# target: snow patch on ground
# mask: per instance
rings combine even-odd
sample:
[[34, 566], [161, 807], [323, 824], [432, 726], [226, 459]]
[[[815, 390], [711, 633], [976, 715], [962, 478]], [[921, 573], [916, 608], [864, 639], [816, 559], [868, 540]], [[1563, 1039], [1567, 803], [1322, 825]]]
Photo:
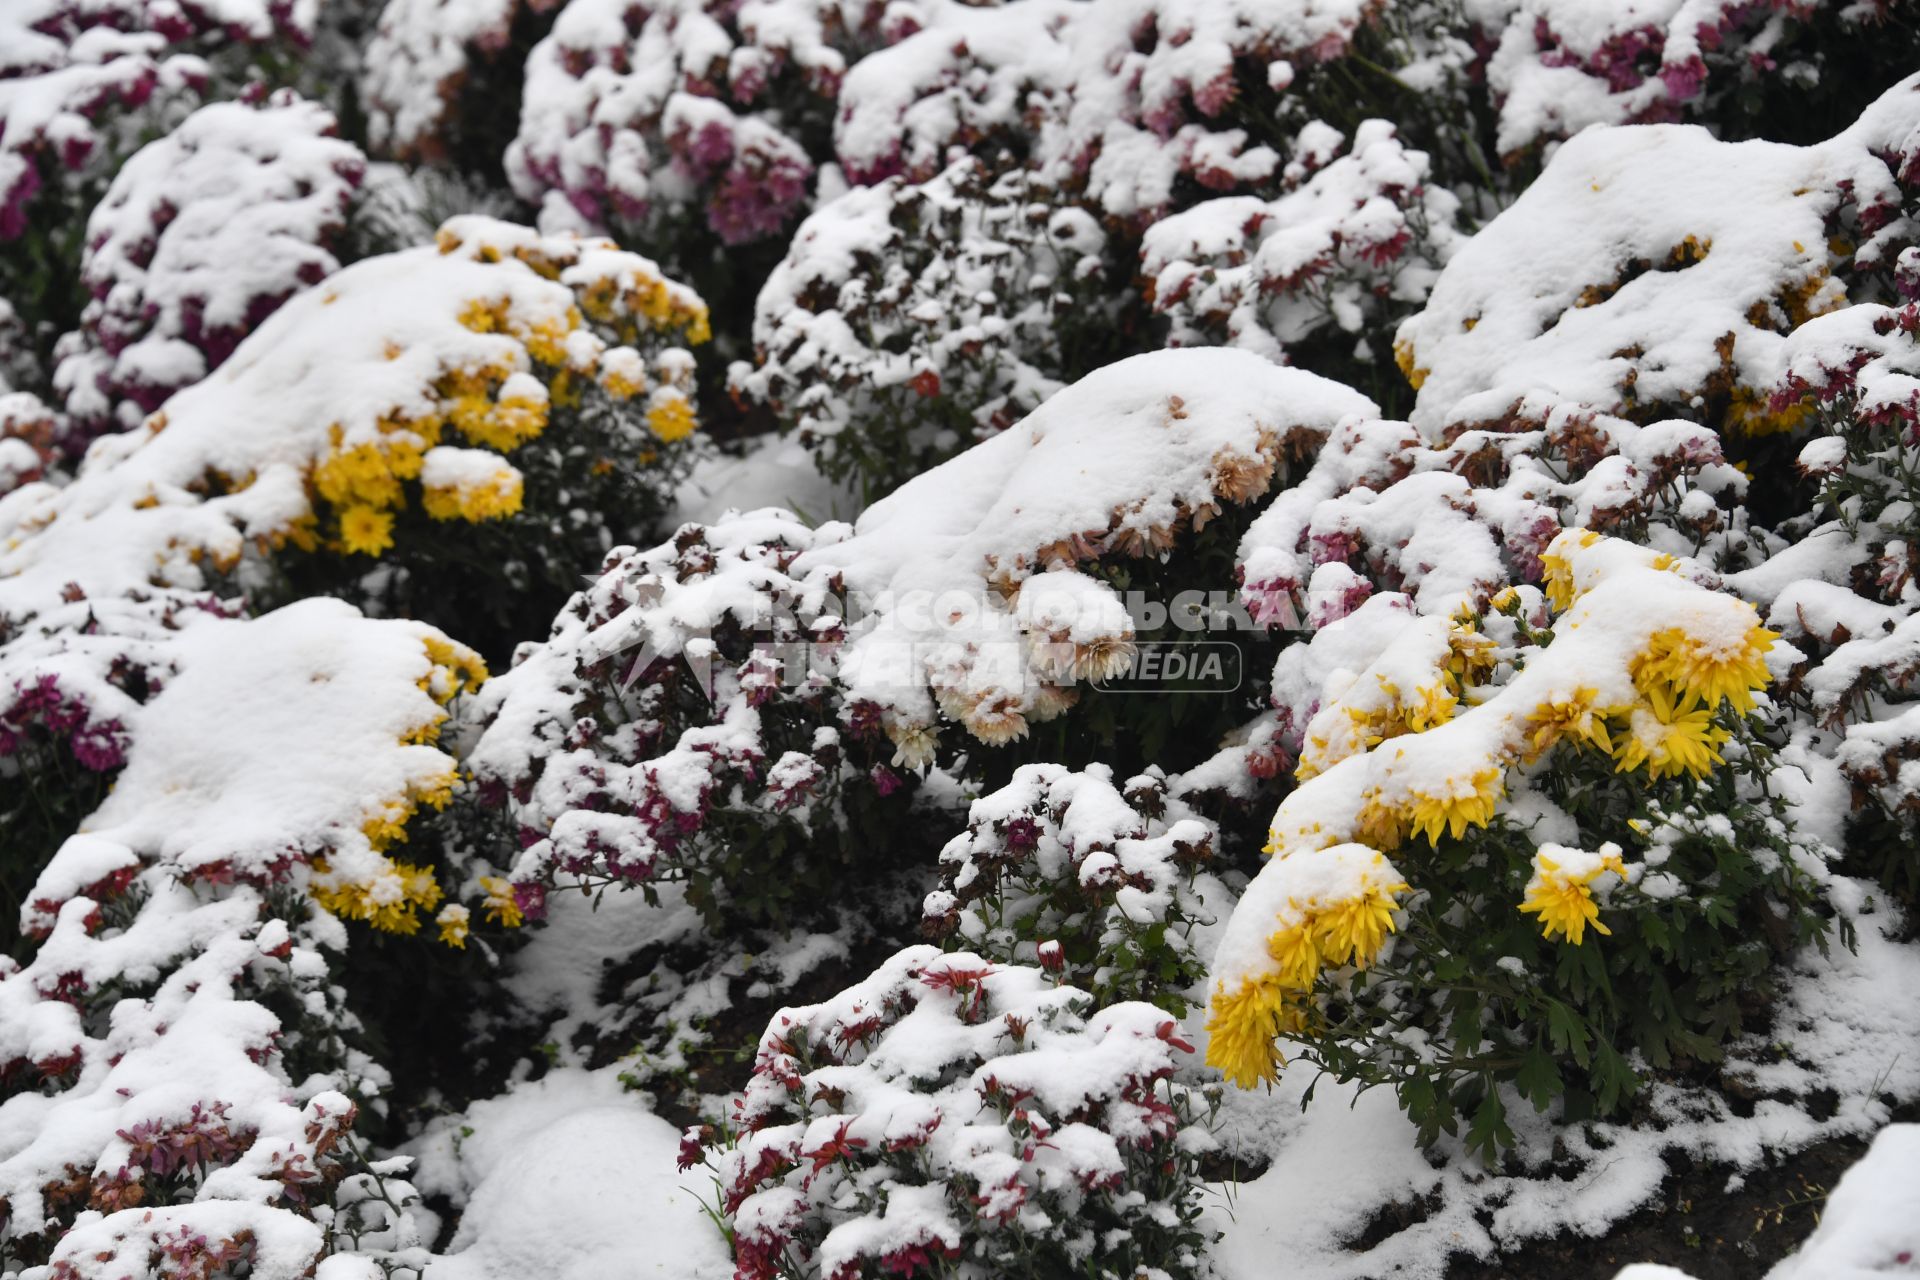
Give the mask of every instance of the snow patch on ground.
[[727, 1243], [703, 1213], [697, 1173], [681, 1174], [676, 1167], [679, 1136], [670, 1124], [651, 1113], [608, 1072], [559, 1070], [472, 1107], [460, 1121], [443, 1125], [418, 1144], [422, 1186], [467, 1199], [450, 1255], [435, 1259], [425, 1272], [429, 1280], [516, 1280], [535, 1275], [565, 1276], [570, 1280], [634, 1280], [654, 1276], [683, 1280], [720, 1280], [733, 1274]]

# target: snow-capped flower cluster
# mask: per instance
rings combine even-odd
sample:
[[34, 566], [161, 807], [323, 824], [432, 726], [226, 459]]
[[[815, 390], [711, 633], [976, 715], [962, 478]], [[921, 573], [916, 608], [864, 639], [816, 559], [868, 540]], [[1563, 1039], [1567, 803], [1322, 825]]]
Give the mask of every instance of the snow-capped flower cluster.
[[1370, 7], [1355, 0], [1313, 5], [1227, 0], [1097, 0], [1087, 5], [1042, 1], [978, 8], [954, 6], [914, 35], [861, 61], [846, 76], [834, 138], [836, 155], [851, 179], [871, 182], [898, 172], [922, 179], [944, 167], [954, 149], [976, 147], [1025, 154], [1050, 186], [1082, 196], [1097, 212], [1143, 226], [1173, 208], [1183, 185], [1223, 192], [1274, 178], [1285, 158], [1239, 123], [1233, 108], [1243, 97], [1267, 98], [1291, 84], [1295, 67], [1335, 61], [1344, 54]]
[[24, 0], [0, 16], [0, 241], [16, 239], [28, 230], [30, 205], [44, 185], [91, 173], [113, 160], [113, 117], [200, 92], [214, 73], [205, 56], [226, 44], [303, 43], [311, 37], [318, 6], [311, 0], [221, 0], [216, 4], [179, 4], [161, 0], [106, 0], [105, 4], [70, 0]]
[[[1684, 562], [1625, 541], [1569, 528], [1545, 549], [1545, 590], [1505, 588], [1486, 611], [1436, 617], [1376, 600], [1319, 633], [1347, 665], [1296, 663], [1293, 679], [1320, 679], [1301, 747], [1298, 787], [1282, 801], [1272, 823], [1269, 862], [1239, 901], [1215, 959], [1209, 1060], [1244, 1086], [1272, 1077], [1281, 1064], [1274, 1037], [1289, 1036], [1338, 1073], [1394, 1083], [1422, 1129], [1452, 1129], [1448, 1055], [1414, 1066], [1405, 1046], [1366, 1027], [1377, 1006], [1356, 993], [1371, 989], [1412, 1018], [1439, 959], [1469, 944], [1494, 961], [1478, 999], [1516, 1021], [1516, 1039], [1538, 1036], [1529, 1001], [1545, 1000], [1605, 1044], [1626, 1035], [1657, 1060], [1676, 1042], [1698, 1046], [1727, 1031], [1724, 1008], [1665, 1005], [1650, 1017], [1627, 1015], [1583, 979], [1558, 988], [1533, 958], [1540, 944], [1516, 920], [1531, 915], [1542, 939], [1577, 948], [1614, 932], [1595, 891], [1629, 883], [1635, 935], [1628, 955], [1601, 968], [1644, 973], [1647, 960], [1687, 975], [1697, 999], [1744, 965], [1739, 944], [1713, 931], [1723, 912], [1748, 908], [1789, 920], [1797, 942], [1826, 928], [1807, 908], [1816, 858], [1795, 841], [1765, 789], [1771, 749], [1751, 722], [1777, 640], [1749, 603], [1689, 580]], [[1580, 1053], [1575, 1060], [1604, 1112], [1635, 1086], [1623, 1060]], [[1340, 1011], [1321, 1004], [1325, 972], [1372, 969]], [[1475, 1119], [1473, 1142], [1493, 1148], [1509, 1143], [1496, 1101]], [[1477, 1041], [1507, 1034], [1483, 1023], [1464, 1033], [1455, 1022], [1449, 1054], [1470, 1059]], [[1549, 1074], [1558, 1090], [1570, 1065], [1543, 1056], [1520, 1085], [1530, 1095]], [[1500, 990], [1505, 956], [1538, 994]], [[1399, 851], [1420, 837], [1435, 853], [1415, 861]], [[1639, 866], [1624, 861], [1623, 845], [1647, 850]]]
[[1344, 138], [1324, 124], [1307, 155], [1318, 167], [1300, 163], [1287, 169], [1289, 190], [1273, 201], [1247, 196], [1217, 197], [1156, 223], [1143, 235], [1141, 273], [1150, 281], [1153, 310], [1171, 316], [1174, 345], [1234, 344], [1277, 359], [1329, 328], [1353, 340], [1364, 329], [1382, 327], [1387, 316], [1419, 306], [1456, 242], [1456, 197], [1429, 181], [1428, 156], [1404, 146], [1387, 121], [1371, 120], [1359, 125], [1347, 154], [1333, 158]]
[[1192, 937], [1195, 924], [1212, 922], [1194, 882], [1213, 863], [1218, 832], [1166, 794], [1166, 780], [1155, 771], [1115, 786], [1110, 769], [1098, 765], [1078, 774], [1057, 765], [1025, 765], [1008, 785], [972, 803], [967, 828], [941, 850], [942, 885], [926, 897], [924, 908], [927, 929], [998, 963], [1035, 964], [1102, 1000], [1143, 999], [1184, 1012], [1184, 990], [1201, 975], [1203, 963]]
[[76, 455], [94, 435], [134, 428], [176, 391], [201, 380], [226, 360], [242, 339], [291, 296], [339, 269], [329, 246], [344, 225], [347, 208], [363, 176], [364, 160], [357, 148], [337, 138], [333, 115], [317, 104], [282, 95], [257, 107], [228, 102], [203, 108], [125, 162], [89, 219], [81, 274], [91, 298], [78, 329], [62, 341], [54, 380], [71, 420], [68, 447]]
[[734, 391], [772, 406], [781, 422], [814, 447], [828, 476], [855, 476], [875, 496], [1023, 416], [1060, 388], [1066, 377], [1090, 369], [1115, 317], [1101, 228], [1083, 209], [1062, 206], [1022, 171], [993, 180], [979, 160], [966, 158], [917, 185], [898, 178], [849, 192], [814, 213], [795, 233], [786, 259], [768, 279], [755, 302], [755, 364], [733, 366]]
[[[512, 42], [514, 23], [527, 15], [549, 12], [558, 0], [483, 0], [389, 0], [382, 6], [362, 60], [359, 88], [367, 112], [370, 141], [378, 153], [437, 160], [447, 159], [450, 137], [462, 124], [456, 109], [462, 93], [488, 89], [489, 64], [501, 58]], [[508, 62], [507, 74], [519, 75], [519, 65]]]
[[1459, 250], [1434, 288], [1430, 306], [1400, 326], [1395, 355], [1420, 394], [1412, 419], [1429, 431], [1497, 422], [1531, 401], [1562, 402], [1641, 420], [1670, 415], [1706, 417], [1708, 425], [1740, 432], [1791, 431], [1809, 411], [1797, 396], [1776, 404], [1803, 340], [1796, 332], [1852, 302], [1873, 301], [1875, 273], [1887, 271], [1917, 234], [1904, 208], [1920, 154], [1920, 81], [1910, 78], [1893, 87], [1851, 127], [1824, 143], [1803, 147], [1757, 141], [1728, 146], [1698, 127], [1673, 126], [1589, 131], [1568, 142], [1515, 204]]
[[1522, 0], [1501, 5], [1505, 25], [1489, 21], [1483, 29], [1496, 42], [1484, 72], [1500, 108], [1496, 147], [1503, 156], [1574, 134], [1591, 125], [1666, 122], [1692, 115], [1771, 76], [1806, 93], [1822, 76], [1806, 55], [1820, 50], [1790, 37], [1796, 28], [1824, 18], [1823, 34], [1874, 40], [1894, 7], [1878, 0], [1863, 4], [1753, 3], [1737, 0], [1617, 6], [1574, 0]]
[[[667, 347], [649, 364], [630, 343], [675, 330], [694, 342], [705, 336], [706, 309], [694, 293], [665, 279], [649, 261], [600, 241], [548, 236], [484, 218], [461, 218], [443, 228], [437, 245], [363, 261], [299, 297], [256, 330], [217, 374], [182, 391], [140, 428], [102, 442], [70, 485], [18, 488], [0, 507], [0, 613], [19, 619], [49, 607], [75, 582], [89, 595], [113, 597], [154, 584], [195, 590], [239, 568], [244, 555], [288, 547], [376, 557], [394, 546], [396, 523], [417, 504], [429, 518], [493, 519], [513, 513], [520, 471], [502, 457], [544, 433], [556, 400], [591, 384], [616, 401], [651, 392], [647, 420], [661, 438], [684, 436], [691, 359], [681, 348]], [[442, 442], [449, 434], [491, 452], [494, 461], [481, 475], [468, 454]], [[434, 474], [419, 498], [411, 497], [430, 465]]]
[[1194, 1101], [1171, 1078], [1187, 1046], [1171, 1016], [1149, 1004], [1123, 1003], [1096, 1010], [1090, 997], [1036, 969], [995, 965], [975, 955], [923, 946], [900, 951], [869, 977], [822, 1004], [784, 1010], [770, 1023], [726, 1131], [691, 1129], [682, 1153], [683, 1168], [705, 1160], [714, 1170], [740, 1277], [849, 1277], [871, 1267], [909, 1275], [937, 1265], [960, 1277], [1049, 1275], [1064, 1265], [1132, 1275], [1149, 1266], [1162, 1275], [1204, 1274], [1195, 1161], [1212, 1142], [1192, 1121]]
[[[308, 601], [251, 621], [188, 611], [148, 637], [143, 670], [87, 673], [84, 663], [106, 646], [16, 638], [0, 654], [10, 664], [39, 644], [44, 666], [85, 692], [114, 696], [125, 760], [112, 794], [38, 873], [22, 921], [36, 944], [25, 964], [0, 963], [0, 1074], [14, 1084], [0, 1103], [0, 1197], [9, 1209], [0, 1231], [10, 1256], [48, 1255], [64, 1275], [95, 1276], [111, 1257], [145, 1263], [148, 1249], [201, 1269], [254, 1254], [255, 1266], [305, 1268], [321, 1250], [317, 1211], [344, 1212], [353, 1197], [335, 1194], [355, 1165], [338, 1150], [355, 1111], [341, 1091], [371, 1096], [385, 1084], [381, 1069], [348, 1045], [358, 1024], [329, 978], [325, 952], [344, 945], [342, 924], [305, 904], [338, 902], [350, 887], [385, 906], [394, 864], [381, 852], [421, 803], [444, 803], [455, 762], [433, 744], [447, 701], [476, 677], [477, 658], [418, 623], [369, 621], [341, 602]], [[394, 1219], [393, 1248], [418, 1246], [414, 1227]], [[139, 698], [102, 680], [110, 674], [141, 686]], [[207, 1212], [165, 1213], [166, 1205], [214, 1203]]]
[[846, 539], [802, 558], [798, 567], [809, 574], [828, 573], [875, 605], [844, 646], [838, 675], [849, 699], [879, 707], [897, 744], [937, 732], [942, 715], [988, 745], [1009, 743], [1072, 706], [1078, 681], [1107, 679], [1125, 669], [1134, 648], [1136, 623], [1106, 574], [1131, 563], [1151, 562], [1228, 512], [1246, 509], [1280, 483], [1283, 465], [1350, 418], [1372, 414], [1374, 405], [1346, 387], [1236, 351], [1195, 350], [1157, 352], [1109, 365], [1055, 396], [1016, 426], [909, 482], [867, 510]]
[[734, 5], [702, 0], [659, 0], [639, 7], [606, 0], [569, 0], [528, 59], [520, 128], [504, 159], [515, 190], [560, 224], [672, 232], [697, 216], [723, 244], [743, 244], [782, 232], [799, 215], [812, 186], [816, 163], [796, 137], [804, 120], [830, 111], [842, 77], [858, 52], [918, 26], [918, 5], [851, 5], [832, 0]]
[[[763, 922], [826, 892], [849, 806], [886, 803], [909, 779], [886, 763], [893, 751], [875, 722], [854, 722], [828, 675], [832, 651], [844, 635], [842, 618], [808, 595], [792, 569], [798, 555], [824, 540], [787, 512], [769, 510], [732, 516], [711, 526], [685, 525], [670, 542], [643, 552], [625, 550], [559, 614], [549, 641], [522, 651], [514, 668], [491, 685], [474, 709], [483, 731], [466, 759], [488, 798], [511, 813], [524, 848], [512, 875], [531, 914], [557, 877], [628, 886], [689, 880], [693, 902], [717, 916]], [[751, 850], [801, 834], [819, 848], [819, 857], [772, 881], [752, 870]]]

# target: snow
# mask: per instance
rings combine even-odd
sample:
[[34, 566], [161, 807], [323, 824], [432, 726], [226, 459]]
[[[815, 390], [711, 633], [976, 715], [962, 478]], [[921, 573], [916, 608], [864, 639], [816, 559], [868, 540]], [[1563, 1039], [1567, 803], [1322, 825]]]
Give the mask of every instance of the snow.
[[550, 1270], [587, 1280], [656, 1276], [682, 1280], [720, 1280], [733, 1274], [730, 1253], [702, 1204], [712, 1196], [703, 1172], [680, 1173], [675, 1167], [680, 1135], [622, 1088], [612, 1073], [562, 1068], [481, 1103], [441, 1125], [418, 1145], [422, 1189], [459, 1196], [466, 1208], [448, 1252], [432, 1260], [425, 1273], [432, 1280], [509, 1280]]
[[818, 474], [811, 452], [790, 436], [768, 435], [747, 440], [739, 456], [718, 452], [701, 456], [676, 492], [674, 508], [666, 523], [671, 526], [689, 523], [712, 524], [728, 511], [780, 507], [800, 513], [814, 524], [846, 519], [858, 513], [858, 496]]

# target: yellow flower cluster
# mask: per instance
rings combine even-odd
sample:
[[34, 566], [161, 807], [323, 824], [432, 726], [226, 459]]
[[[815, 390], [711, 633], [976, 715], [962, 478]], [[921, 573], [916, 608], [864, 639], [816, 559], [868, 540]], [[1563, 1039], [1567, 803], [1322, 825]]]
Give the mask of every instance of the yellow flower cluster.
[[1505, 790], [1504, 769], [1491, 765], [1450, 774], [1440, 789], [1414, 791], [1408, 814], [1413, 833], [1426, 835], [1432, 845], [1437, 846], [1442, 833], [1459, 840], [1470, 827], [1484, 827], [1492, 821], [1497, 805]]
[[646, 415], [647, 427], [662, 442], [670, 443], [683, 439], [694, 433], [697, 425], [691, 406], [685, 396], [676, 391], [664, 389], [656, 393]]
[[361, 830], [375, 850], [384, 850], [393, 844], [407, 840], [406, 824], [423, 804], [436, 810], [444, 810], [451, 801], [457, 776], [450, 770], [442, 774], [409, 783], [404, 793], [382, 803], [372, 815], [364, 820]]
[[409, 935], [418, 931], [420, 921], [416, 911], [432, 911], [442, 899], [442, 891], [430, 868], [395, 862], [382, 856], [376, 874], [345, 879], [335, 876], [325, 858], [315, 859], [310, 891], [317, 904], [340, 918], [363, 921], [384, 932]]
[[440, 928], [439, 939], [441, 943], [464, 950], [466, 940], [471, 931], [471, 912], [467, 907], [457, 904], [450, 904], [440, 910], [435, 919]]
[[1470, 616], [1425, 621], [1393, 644], [1314, 719], [1305, 732], [1295, 777], [1304, 782], [1350, 757], [1404, 735], [1422, 733], [1452, 720], [1475, 683], [1484, 680], [1495, 666], [1493, 642], [1477, 632], [1475, 620]]
[[[437, 446], [448, 423], [469, 440], [505, 453], [539, 435], [547, 426], [548, 402], [540, 383], [503, 365], [445, 372], [433, 383], [434, 409], [414, 415], [393, 411], [379, 421], [377, 439], [344, 443], [339, 426], [332, 428], [332, 450], [312, 468], [313, 489], [336, 513], [339, 547], [348, 553], [378, 556], [392, 547], [395, 512], [407, 505], [406, 484], [420, 477], [428, 451]], [[483, 519], [510, 512], [497, 508], [508, 501], [504, 493], [490, 503], [427, 503], [431, 515], [436, 505], [466, 519]], [[470, 307], [461, 320], [470, 326], [494, 323], [491, 311]]]
[[1415, 348], [1411, 342], [1403, 338], [1396, 338], [1392, 348], [1396, 364], [1413, 390], [1418, 391], [1430, 375], [1430, 370], [1419, 365]]
[[1275, 982], [1250, 977], [1242, 980], [1238, 989], [1230, 993], [1221, 987], [1212, 998], [1207, 1028], [1209, 1035], [1207, 1065], [1217, 1068], [1238, 1087], [1251, 1090], [1259, 1081], [1274, 1082], [1284, 1061], [1275, 1051], [1272, 1044], [1277, 1035], [1296, 1034], [1305, 1029], [1304, 1007]]
[[489, 677], [484, 661], [478, 654], [464, 646], [431, 634], [423, 641], [430, 664], [429, 672], [419, 680], [419, 686], [443, 706], [461, 693], [475, 690]]
[[[1577, 595], [1569, 553], [1565, 551], [1556, 551], [1551, 548], [1541, 556], [1543, 572], [1543, 586], [1551, 607], [1558, 613], [1570, 608]], [[1557, 546], [1563, 538], [1571, 536], [1576, 547], [1583, 549], [1594, 546], [1601, 538], [1595, 531], [1582, 529], [1567, 532], [1554, 540]]]
[[500, 877], [481, 877], [479, 885], [485, 895], [483, 909], [488, 918], [515, 929], [524, 923], [524, 916], [509, 881]]
[[473, 522], [502, 518], [518, 513], [522, 505], [524, 484], [522, 475], [511, 466], [504, 463], [480, 483], [437, 485], [423, 485], [423, 505], [428, 515], [437, 520], [460, 519]]
[[[372, 851], [354, 858], [315, 858], [309, 891], [318, 905], [338, 917], [366, 922], [380, 931], [411, 935], [419, 930], [421, 913], [432, 914], [444, 896], [432, 868], [392, 860], [385, 851], [408, 838], [407, 825], [422, 806], [442, 810], [451, 802], [458, 777], [452, 767], [440, 772], [410, 779], [402, 791], [378, 803], [362, 820], [360, 829]], [[421, 639], [429, 667], [417, 684], [442, 707], [460, 693], [477, 687], [488, 675], [477, 653], [431, 632]], [[450, 903], [434, 916], [441, 942], [462, 948], [468, 935], [468, 908]], [[448, 714], [436, 709], [399, 739], [410, 746], [434, 744]], [[518, 910], [505, 924], [520, 924]]]
[[[1724, 702], [1740, 715], [1753, 711], [1756, 691], [1769, 681], [1765, 659], [1778, 635], [1762, 626], [1751, 606], [1740, 604], [1750, 619], [1736, 636], [1721, 628], [1717, 638], [1676, 626], [1655, 631], [1629, 668], [1639, 696], [1632, 704], [1599, 707], [1595, 690], [1585, 689], [1536, 709], [1530, 717], [1535, 755], [1562, 738], [1576, 739], [1611, 753], [1620, 772], [1644, 767], [1654, 779], [1685, 774], [1703, 778], [1723, 760], [1718, 750], [1729, 734], [1712, 722]], [[1562, 535], [1543, 558], [1549, 600], [1559, 612], [1570, 608], [1582, 593], [1569, 558], [1601, 541], [1593, 531], [1581, 530]], [[1661, 555], [1648, 559], [1651, 568], [1665, 570], [1677, 567], [1672, 557]]]
[[1394, 895], [1406, 892], [1410, 886], [1394, 877], [1385, 859], [1376, 852], [1345, 895], [1324, 899], [1288, 899], [1280, 927], [1268, 936], [1265, 947], [1274, 967], [1259, 975], [1245, 978], [1235, 992], [1218, 988], [1210, 1005], [1208, 1060], [1242, 1088], [1274, 1079], [1281, 1060], [1271, 1045], [1276, 1035], [1297, 1033], [1306, 1028], [1312, 990], [1323, 967], [1366, 967], [1374, 961], [1394, 929]]
[[[674, 331], [693, 346], [710, 338], [709, 313], [695, 292], [667, 280], [651, 262], [603, 240], [550, 237], [483, 219], [454, 219], [436, 236], [440, 252], [493, 264], [515, 258], [545, 279], [569, 286], [578, 302], [563, 313], [522, 314], [510, 289], [464, 301], [455, 319], [471, 333], [509, 338], [518, 346], [482, 362], [443, 368], [422, 391], [432, 403], [425, 411], [397, 406], [379, 421], [376, 438], [344, 441], [341, 426], [334, 425], [330, 451], [312, 468], [313, 489], [332, 511], [333, 547], [348, 554], [379, 556], [394, 546], [395, 514], [407, 505], [407, 484], [419, 479], [425, 458], [449, 427], [473, 445], [506, 455], [547, 430], [551, 405], [574, 401], [573, 375], [595, 376], [610, 395], [624, 399], [652, 389], [654, 397], [645, 417], [650, 430], [665, 443], [686, 438], [698, 428], [683, 387], [692, 357], [676, 350], [665, 387], [651, 388], [640, 354], [629, 346], [610, 347], [587, 328], [588, 317], [629, 344], [644, 335]], [[503, 467], [490, 485], [440, 486], [422, 494], [422, 506], [434, 519], [490, 520], [516, 513], [523, 498], [518, 473]], [[314, 521], [303, 518], [275, 538], [309, 548], [319, 544]], [[397, 360], [405, 351], [395, 343], [387, 354]], [[530, 359], [539, 375], [524, 371]]]
[[675, 288], [656, 272], [639, 266], [620, 276], [602, 275], [580, 291], [581, 306], [595, 321], [613, 330], [623, 342], [632, 343], [640, 337], [642, 321], [649, 330], [679, 330], [689, 345], [698, 346], [711, 338], [710, 320], [707, 308], [687, 291]]
[[[1620, 770], [1645, 769], [1652, 778], [1710, 773], [1729, 734], [1713, 722], [1723, 705], [1744, 714], [1767, 681], [1766, 656], [1777, 636], [1763, 627], [1749, 605], [1665, 575], [1679, 567], [1672, 557], [1575, 529], [1558, 537], [1545, 557], [1547, 596], [1558, 611], [1570, 611], [1588, 590], [1611, 592], [1611, 604], [1582, 609], [1556, 627], [1556, 645], [1506, 657], [1473, 615], [1456, 616], [1445, 629], [1421, 619], [1376, 662], [1417, 691], [1409, 698], [1382, 671], [1371, 669], [1317, 715], [1302, 756], [1301, 784], [1281, 805], [1265, 851], [1278, 856], [1242, 899], [1269, 928], [1262, 951], [1230, 921], [1224, 971], [1210, 1002], [1208, 1062], [1244, 1088], [1273, 1079], [1281, 1064], [1273, 1039], [1311, 1026], [1313, 989], [1326, 966], [1372, 964], [1393, 928], [1394, 895], [1406, 892], [1381, 856], [1418, 834], [1437, 845], [1492, 823], [1513, 769], [1531, 766], [1559, 746], [1602, 753]], [[1581, 945], [1589, 930], [1607, 935], [1593, 887], [1604, 873], [1627, 874], [1619, 849], [1608, 844], [1597, 854], [1547, 845], [1539, 849], [1520, 910], [1537, 917], [1546, 937]], [[1376, 859], [1361, 891], [1311, 898], [1297, 886], [1338, 882], [1355, 857]], [[1637, 634], [1640, 599], [1680, 623]], [[1495, 612], [1522, 609], [1526, 593], [1509, 588], [1490, 603]], [[1493, 691], [1485, 683], [1509, 661], [1520, 671]], [[1629, 647], [1635, 634], [1647, 635], [1637, 654]], [[1265, 914], [1276, 900], [1285, 904], [1269, 922]]]
[[1519, 911], [1539, 916], [1544, 936], [1550, 941], [1557, 932], [1573, 945], [1583, 945], [1586, 930], [1590, 925], [1598, 934], [1611, 935], [1611, 930], [1599, 920], [1599, 908], [1593, 897], [1592, 884], [1602, 873], [1610, 871], [1624, 878], [1626, 870], [1617, 847], [1606, 845], [1598, 858], [1581, 858], [1586, 865], [1578, 869], [1563, 866], [1566, 854], [1557, 857], [1542, 849], [1534, 857], [1534, 874]]

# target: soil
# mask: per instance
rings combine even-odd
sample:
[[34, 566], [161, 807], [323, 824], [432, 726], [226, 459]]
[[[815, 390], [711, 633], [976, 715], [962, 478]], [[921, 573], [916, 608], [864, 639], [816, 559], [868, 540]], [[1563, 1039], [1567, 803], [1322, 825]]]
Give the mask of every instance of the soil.
[[[1700, 1280], [1758, 1280], [1779, 1260], [1796, 1250], [1817, 1225], [1829, 1194], [1845, 1171], [1864, 1154], [1870, 1139], [1850, 1138], [1825, 1141], [1780, 1162], [1780, 1166], [1747, 1172], [1738, 1191], [1726, 1189], [1733, 1170], [1725, 1166], [1696, 1164], [1680, 1156], [1669, 1159], [1675, 1170], [1656, 1202], [1612, 1228], [1600, 1239], [1563, 1235], [1511, 1250], [1493, 1261], [1457, 1257], [1446, 1273], [1449, 1280], [1611, 1280], [1621, 1268], [1635, 1262], [1664, 1263]], [[1920, 1118], [1920, 1108], [1908, 1106], [1893, 1118], [1907, 1121]]]

